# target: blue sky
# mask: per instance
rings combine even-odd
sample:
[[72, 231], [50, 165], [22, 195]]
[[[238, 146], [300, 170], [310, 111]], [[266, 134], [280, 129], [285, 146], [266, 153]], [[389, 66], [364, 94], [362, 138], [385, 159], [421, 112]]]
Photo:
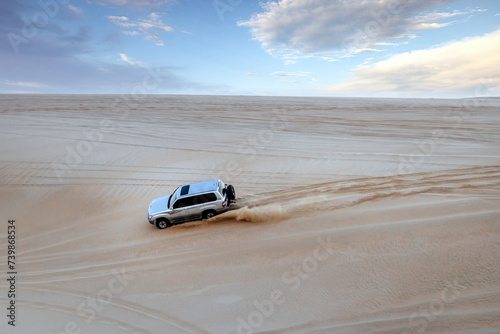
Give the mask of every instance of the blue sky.
[[94, 1], [49, 0], [33, 1], [20, 0], [0, 2], [0, 93], [61, 93], [194, 94], [344, 96], [432, 97], [500, 96], [500, 2], [492, 0], [463, 1], [441, 0], [290, 0], [272, 1], [236, 0], [102, 0]]

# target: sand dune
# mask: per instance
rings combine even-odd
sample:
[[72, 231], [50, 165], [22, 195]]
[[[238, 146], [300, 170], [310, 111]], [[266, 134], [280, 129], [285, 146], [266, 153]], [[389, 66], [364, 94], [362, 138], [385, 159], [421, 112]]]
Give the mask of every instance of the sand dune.
[[[7, 220], [17, 220], [17, 323], [14, 330], [4, 319], [0, 325], [1, 333], [63, 333], [72, 330], [93, 333], [500, 333], [500, 99], [451, 100], [361, 99], [181, 96], [148, 96], [139, 103], [123, 96], [40, 96], [0, 95], [0, 204], [2, 252], [6, 258]], [[179, 185], [218, 177], [234, 185], [238, 196], [233, 210], [208, 220], [180, 225], [161, 231], [147, 223], [146, 213], [150, 200], [169, 193]], [[7, 306], [7, 280], [1, 279], [0, 303]]]

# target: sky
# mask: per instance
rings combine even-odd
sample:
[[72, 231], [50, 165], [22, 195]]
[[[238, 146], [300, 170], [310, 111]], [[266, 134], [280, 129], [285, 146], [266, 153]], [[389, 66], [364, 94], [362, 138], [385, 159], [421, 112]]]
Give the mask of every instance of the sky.
[[274, 0], [30, 0], [0, 1], [0, 93], [30, 93], [83, 94], [100, 93], [123, 94], [175, 94], [379, 97], [453, 97], [500, 96], [500, 0]]

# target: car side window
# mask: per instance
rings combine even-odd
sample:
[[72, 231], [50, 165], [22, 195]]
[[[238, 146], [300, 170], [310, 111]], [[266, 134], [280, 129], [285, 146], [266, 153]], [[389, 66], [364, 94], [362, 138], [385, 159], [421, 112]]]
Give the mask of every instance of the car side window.
[[173, 205], [173, 209], [177, 209], [178, 208], [183, 207], [184, 201], [184, 199], [180, 199], [176, 201]]
[[188, 197], [180, 199], [174, 203], [173, 208], [174, 209], [186, 207], [192, 205], [193, 200], [192, 202], [193, 197]]
[[205, 203], [216, 201], [217, 199], [216, 195], [213, 193], [206, 193], [208, 194], [204, 194], [196, 196], [193, 197], [193, 203], [192, 205], [204, 204]]
[[210, 193], [203, 195], [205, 198], [205, 202], [212, 202], [217, 200], [217, 196], [213, 193]]
[[193, 204], [191, 205], [197, 205], [202, 204], [204, 203], [203, 196], [204, 195], [196, 195], [198, 196], [193, 196]]
[[173, 204], [173, 209], [176, 209], [190, 206], [202, 204], [215, 201], [218, 199], [214, 193], [207, 193], [209, 194], [204, 194], [195, 196], [187, 197], [180, 199]]

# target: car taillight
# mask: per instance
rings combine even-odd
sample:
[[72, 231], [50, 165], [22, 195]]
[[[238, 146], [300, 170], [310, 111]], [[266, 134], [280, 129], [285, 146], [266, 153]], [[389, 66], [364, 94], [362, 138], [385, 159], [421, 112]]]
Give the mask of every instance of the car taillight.
[[226, 201], [223, 201], [222, 204], [223, 207], [226, 207]]

